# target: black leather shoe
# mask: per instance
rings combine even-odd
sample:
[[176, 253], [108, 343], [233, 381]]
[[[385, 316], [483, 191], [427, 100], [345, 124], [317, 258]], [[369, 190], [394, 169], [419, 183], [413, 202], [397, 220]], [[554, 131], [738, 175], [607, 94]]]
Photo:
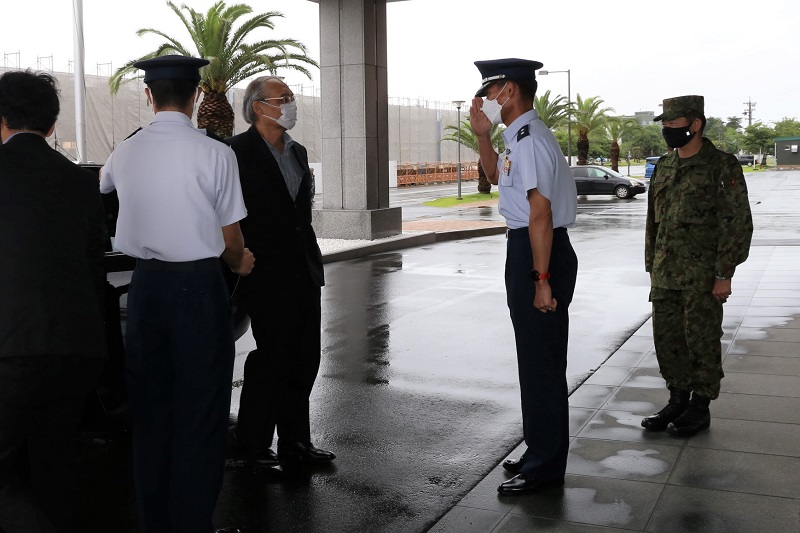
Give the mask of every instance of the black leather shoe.
[[667, 432], [674, 436], [683, 437], [688, 437], [693, 435], [700, 431], [710, 427], [710, 412], [709, 405], [711, 400], [693, 393], [689, 408], [678, 418], [667, 426]]
[[518, 474], [523, 466], [523, 462], [521, 458], [516, 460], [511, 459], [505, 460], [502, 464], [503, 468], [507, 471], [514, 474]]
[[238, 528], [232, 527], [234, 528], [227, 528], [217, 529], [215, 533], [242, 533], [240, 529]]
[[280, 464], [276, 453], [270, 449], [263, 451], [252, 452], [242, 445], [234, 433], [231, 436], [231, 448], [234, 454], [254, 466], [270, 468], [279, 467]]
[[677, 419], [689, 408], [690, 398], [690, 392], [687, 390], [681, 390], [676, 388], [670, 387], [670, 398], [667, 405], [657, 413], [651, 416], [645, 417], [641, 422], [641, 426], [647, 430], [652, 431], [663, 431], [667, 428], [669, 424]]
[[310, 443], [295, 442], [285, 443], [279, 441], [278, 446], [278, 456], [280, 460], [293, 461], [302, 461], [312, 463], [327, 463], [332, 461], [336, 457], [333, 452], [318, 448]]
[[540, 492], [550, 489], [561, 487], [564, 485], [564, 478], [554, 479], [542, 479], [527, 477], [523, 474], [519, 474], [500, 485], [497, 490], [500, 494], [507, 495], [517, 495]]

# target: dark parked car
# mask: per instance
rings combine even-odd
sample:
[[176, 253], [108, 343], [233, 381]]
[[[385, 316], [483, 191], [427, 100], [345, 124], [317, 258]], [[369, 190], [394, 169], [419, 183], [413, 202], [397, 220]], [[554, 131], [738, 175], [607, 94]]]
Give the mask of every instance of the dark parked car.
[[746, 155], [742, 154], [737, 156], [740, 165], [745, 166], [753, 166], [755, 162], [755, 156], [753, 155]]
[[655, 156], [651, 157], [647, 157], [646, 160], [644, 179], [649, 179], [652, 177], [653, 171], [657, 162], [661, 156]]
[[614, 195], [621, 199], [632, 199], [637, 195], [646, 191], [645, 182], [624, 176], [608, 168], [592, 165], [570, 166], [575, 181], [578, 195]]

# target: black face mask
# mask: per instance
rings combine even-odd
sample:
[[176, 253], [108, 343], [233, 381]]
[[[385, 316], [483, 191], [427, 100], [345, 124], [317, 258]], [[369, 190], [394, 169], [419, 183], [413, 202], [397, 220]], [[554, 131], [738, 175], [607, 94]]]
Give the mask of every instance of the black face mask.
[[683, 127], [662, 127], [662, 134], [668, 147], [673, 148], [679, 148], [684, 146], [696, 135], [690, 131], [690, 126]]

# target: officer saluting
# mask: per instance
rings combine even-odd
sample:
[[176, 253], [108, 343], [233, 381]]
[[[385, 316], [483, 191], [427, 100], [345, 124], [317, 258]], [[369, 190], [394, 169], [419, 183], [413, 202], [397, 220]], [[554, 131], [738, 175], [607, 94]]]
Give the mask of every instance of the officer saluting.
[[200, 68], [210, 62], [203, 59], [170, 55], [133, 63], [144, 72], [145, 92], [156, 113], [152, 123], [116, 147], [101, 171], [101, 192], [117, 190], [120, 206], [114, 247], [137, 260], [129, 290], [126, 341], [126, 379], [133, 422], [133, 455], [135, 494], [140, 527], [145, 531], [212, 532], [212, 516], [222, 481], [230, 403], [234, 342], [229, 296], [219, 257], [238, 275], [248, 275], [255, 260], [244, 244], [238, 221], [246, 216], [235, 155], [228, 146], [209, 137], [192, 125], [193, 106], [199, 97]]
[[[568, 310], [576, 284], [577, 260], [566, 230], [575, 223], [577, 204], [576, 187], [565, 158], [553, 134], [538, 117], [533, 105], [537, 84], [534, 71], [544, 66], [540, 62], [514, 58], [474, 62], [484, 79], [470, 109], [470, 123], [478, 139], [480, 160], [490, 182], [500, 187], [499, 211], [505, 218], [508, 226], [507, 256], [505, 272], [507, 299], [515, 335], [520, 382], [524, 437], [528, 448], [520, 459], [504, 461], [504, 468], [518, 475], [498, 486], [500, 494], [519, 494], [535, 492], [563, 485], [568, 451], [568, 398], [566, 378], [568, 335]], [[502, 123], [508, 127], [503, 133], [506, 149], [500, 157], [492, 148], [489, 135], [492, 125]]]

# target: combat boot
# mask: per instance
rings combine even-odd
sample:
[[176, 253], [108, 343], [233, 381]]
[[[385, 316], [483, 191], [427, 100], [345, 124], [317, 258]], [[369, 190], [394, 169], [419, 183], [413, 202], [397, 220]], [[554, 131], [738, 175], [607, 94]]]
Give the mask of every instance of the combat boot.
[[664, 431], [668, 426], [672, 422], [679, 418], [687, 409], [690, 403], [690, 392], [687, 390], [683, 390], [672, 387], [669, 387], [670, 393], [670, 398], [667, 405], [656, 414], [645, 418], [641, 422], [641, 426], [650, 431]]
[[691, 436], [699, 431], [710, 427], [710, 413], [709, 406], [711, 399], [706, 397], [700, 396], [693, 392], [689, 407], [681, 416], [667, 426], [667, 432], [674, 436], [683, 437]]

